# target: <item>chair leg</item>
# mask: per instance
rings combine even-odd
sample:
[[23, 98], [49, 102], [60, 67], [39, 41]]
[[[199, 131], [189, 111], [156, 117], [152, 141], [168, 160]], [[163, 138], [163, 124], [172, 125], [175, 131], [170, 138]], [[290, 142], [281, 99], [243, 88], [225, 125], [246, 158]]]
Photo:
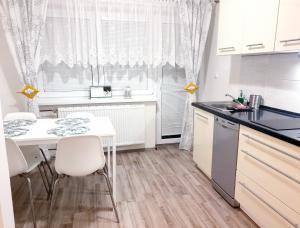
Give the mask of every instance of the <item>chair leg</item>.
[[42, 166], [44, 173], [46, 181], [48, 185], [48, 190], [49, 190], [47, 199], [49, 199], [51, 194], [51, 188], [52, 186], [51, 187], [52, 182], [51, 184], [52, 180], [52, 175], [50, 175], [50, 181], [49, 179], [47, 171], [45, 167], [45, 164], [47, 163], [42, 162], [41, 166]]
[[[44, 159], [44, 163], [43, 161], [42, 165], [45, 175], [49, 188], [49, 190], [47, 200], [49, 200], [51, 196], [52, 192], [52, 181], [54, 177], [54, 172], [53, 172], [49, 163], [45, 155], [44, 151], [40, 148], [39, 148], [42, 155]], [[50, 173], [50, 178], [51, 180], [49, 181], [48, 175], [44, 165], [45, 163]]]
[[106, 163], [104, 167], [104, 172], [108, 173], [108, 168]]
[[59, 184], [60, 176], [58, 175], [54, 178], [53, 179], [53, 183], [54, 183], [53, 185], [51, 199], [50, 197], [51, 201], [50, 199], [50, 205], [48, 217], [48, 227], [52, 227], [50, 226], [51, 224], [51, 217], [53, 208], [55, 201], [55, 197], [57, 196], [55, 196], [57, 188], [58, 182]]
[[118, 223], [119, 223], [119, 218], [115, 202], [112, 195], [112, 189], [109, 178], [108, 177], [105, 171], [100, 173], [100, 174], [104, 176], [106, 180], [109, 192], [113, 206], [116, 218]]
[[26, 180], [28, 185], [30, 200], [30, 205], [31, 209], [32, 217], [34, 228], [38, 227], [36, 225], [36, 220], [34, 208], [33, 196], [32, 191], [31, 181], [29, 177], [25, 176], [23, 176]]
[[53, 176], [53, 172], [46, 157], [44, 152], [40, 147], [40, 150], [45, 161], [46, 165], [48, 168], [51, 175], [52, 176]]
[[47, 186], [45, 179], [45, 178], [42, 172], [41, 166], [39, 164], [38, 169], [43, 182], [45, 188], [48, 196], [49, 196], [50, 191], [49, 186], [49, 182]]

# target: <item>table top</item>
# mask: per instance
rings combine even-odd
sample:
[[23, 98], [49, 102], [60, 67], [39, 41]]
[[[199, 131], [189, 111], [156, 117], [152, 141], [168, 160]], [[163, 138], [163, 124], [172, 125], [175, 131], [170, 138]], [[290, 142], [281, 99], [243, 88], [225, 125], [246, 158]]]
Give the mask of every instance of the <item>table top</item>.
[[[21, 128], [26, 128], [30, 130], [24, 135], [13, 137], [11, 138], [19, 145], [35, 145], [52, 144], [56, 144], [60, 139], [65, 136], [58, 136], [53, 134], [49, 134], [46, 132], [50, 129], [58, 127], [59, 125], [55, 123], [58, 119], [52, 119], [38, 119], [37, 122], [32, 125]], [[89, 131], [80, 135], [96, 135], [102, 137], [109, 137], [116, 136], [115, 130], [109, 118], [107, 117], [96, 117], [91, 119], [89, 123], [84, 124], [84, 126], [88, 127]]]

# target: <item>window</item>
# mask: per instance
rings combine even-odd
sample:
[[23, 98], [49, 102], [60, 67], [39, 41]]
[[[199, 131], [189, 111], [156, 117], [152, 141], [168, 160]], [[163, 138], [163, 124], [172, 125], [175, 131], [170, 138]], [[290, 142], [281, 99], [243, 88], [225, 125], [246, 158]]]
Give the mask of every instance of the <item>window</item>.
[[111, 85], [114, 96], [122, 93], [125, 87], [130, 86], [135, 94], [152, 94], [155, 89], [153, 87], [157, 72], [162, 72], [161, 66], [168, 62], [174, 65], [178, 53], [183, 53], [178, 48], [179, 37], [176, 31], [178, 27], [178, 15], [176, 2], [165, 3], [161, 1], [124, 1], [120, 0], [112, 1], [80, 1], [72, 0], [68, 1], [50, 0], [49, 2], [45, 26], [45, 34], [41, 41], [41, 56], [42, 64], [40, 68], [39, 89], [47, 95], [66, 93], [62, 96], [77, 95], [88, 96], [90, 85]]
[[151, 84], [149, 74], [149, 70], [147, 65], [130, 67], [131, 66], [112, 65], [100, 66], [95, 68], [91, 67], [86, 68], [79, 66], [69, 67], [65, 64], [61, 63], [55, 66], [47, 62], [41, 65], [41, 72], [42, 76], [40, 82], [40, 87], [45, 93], [54, 92], [64, 92], [89, 91], [91, 85], [111, 85], [114, 92], [123, 91], [128, 85], [134, 90], [147, 93], [151, 92]]

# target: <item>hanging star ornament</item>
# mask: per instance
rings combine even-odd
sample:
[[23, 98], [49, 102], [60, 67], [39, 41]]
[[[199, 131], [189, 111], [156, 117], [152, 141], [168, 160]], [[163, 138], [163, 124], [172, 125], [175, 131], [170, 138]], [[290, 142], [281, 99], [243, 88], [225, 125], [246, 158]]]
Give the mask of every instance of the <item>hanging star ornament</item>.
[[22, 90], [21, 92], [18, 92], [26, 96], [27, 98], [32, 99], [39, 93], [39, 90], [34, 87], [30, 85], [26, 85]]
[[184, 89], [191, 94], [194, 94], [199, 88], [195, 83], [191, 82], [185, 86]]

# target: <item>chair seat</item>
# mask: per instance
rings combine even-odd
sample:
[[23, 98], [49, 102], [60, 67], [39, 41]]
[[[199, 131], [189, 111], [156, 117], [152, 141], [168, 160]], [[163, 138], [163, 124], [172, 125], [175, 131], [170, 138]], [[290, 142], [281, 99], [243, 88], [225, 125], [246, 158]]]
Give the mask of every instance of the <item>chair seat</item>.
[[44, 161], [44, 158], [43, 158], [39, 149], [39, 147], [35, 146], [22, 146], [20, 148], [26, 160], [28, 165], [28, 170], [27, 168], [26, 173], [28, 173], [32, 171], [34, 169], [43, 161]]

